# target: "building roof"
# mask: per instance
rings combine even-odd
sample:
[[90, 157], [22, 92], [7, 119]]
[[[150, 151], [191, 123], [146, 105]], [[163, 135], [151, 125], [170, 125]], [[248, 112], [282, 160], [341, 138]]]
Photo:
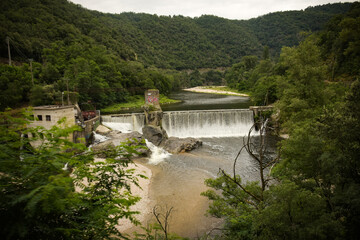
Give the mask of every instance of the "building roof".
[[74, 105], [69, 105], [65, 106], [59, 105], [44, 105], [46, 106], [41, 106], [33, 107], [34, 110], [56, 110], [63, 109], [74, 108]]

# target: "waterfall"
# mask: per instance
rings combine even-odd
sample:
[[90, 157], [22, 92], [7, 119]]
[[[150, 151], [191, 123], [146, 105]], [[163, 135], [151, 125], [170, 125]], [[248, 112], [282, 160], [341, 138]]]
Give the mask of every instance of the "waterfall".
[[[247, 135], [249, 130], [253, 124], [253, 113], [251, 110], [243, 109], [239, 109], [229, 110], [224, 110], [181, 111], [165, 112], [164, 113], [162, 124], [168, 135], [171, 136], [183, 138], [188, 137], [222, 137], [243, 136]], [[133, 114], [123, 114], [111, 116], [102, 116], [102, 120], [103, 124], [113, 129], [123, 131], [121, 132], [137, 131], [141, 132], [144, 122], [145, 114], [135, 113]]]
[[203, 111], [190, 111], [168, 112], [164, 113], [163, 123], [163, 127], [167, 132], [168, 135], [182, 138], [189, 137], [219, 137], [242, 136], [246, 135], [253, 124], [253, 113], [249, 110], [207, 110]]
[[128, 133], [133, 131], [137, 131], [142, 132], [141, 130], [144, 125], [145, 121], [145, 117], [144, 114], [138, 113], [135, 113], [131, 114], [126, 114], [110, 115], [102, 116], [102, 124], [114, 130], [116, 130], [120, 131], [124, 133]]

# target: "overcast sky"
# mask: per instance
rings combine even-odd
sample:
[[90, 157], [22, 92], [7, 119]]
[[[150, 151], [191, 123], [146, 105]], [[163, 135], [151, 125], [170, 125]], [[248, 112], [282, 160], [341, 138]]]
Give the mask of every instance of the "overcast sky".
[[338, 2], [354, 2], [355, 0], [342, 1], [338, 0], [69, 0], [75, 3], [79, 4], [88, 9], [95, 10], [106, 13], [117, 13], [126, 12], [147, 13], [161, 15], [180, 15], [192, 17], [198, 17], [205, 14], [215, 15], [229, 19], [248, 19], [272, 12], [290, 10], [298, 10], [305, 9], [306, 7]]

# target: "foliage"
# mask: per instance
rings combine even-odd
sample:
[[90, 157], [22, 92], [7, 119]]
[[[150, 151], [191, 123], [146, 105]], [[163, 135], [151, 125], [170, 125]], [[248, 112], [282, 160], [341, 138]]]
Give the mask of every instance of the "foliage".
[[[123, 235], [116, 228], [119, 219], [126, 218], [137, 224], [137, 220], [133, 217], [135, 213], [128, 208], [140, 199], [131, 195], [130, 183], [137, 183], [137, 177], [142, 177], [133, 174], [133, 169], [126, 169], [131, 161], [131, 156], [135, 151], [127, 145], [121, 145], [107, 152], [107, 158], [102, 161], [95, 161], [92, 152], [87, 150], [84, 145], [70, 142], [67, 138], [77, 127], [63, 129], [57, 125], [48, 130], [40, 127], [32, 128], [27, 127], [28, 122], [23, 117], [21, 112], [3, 112], [0, 117], [0, 140], [1, 144], [0, 159], [0, 182], [1, 186], [0, 207], [2, 227], [0, 233], [2, 239], [108, 239]], [[38, 148], [31, 147], [36, 141]]]
[[329, 74], [333, 81], [337, 76], [345, 80], [353, 80], [360, 75], [359, 69], [360, 63], [360, 28], [359, 30], [360, 22], [360, 4], [356, 1], [351, 7], [350, 11], [331, 20], [327, 25], [326, 31], [321, 34], [321, 39], [323, 54], [329, 63]]
[[[49, 95], [49, 91], [40, 91], [50, 84], [56, 94], [66, 91], [79, 92], [79, 103], [91, 101], [98, 109], [117, 103], [125, 102], [128, 96], [140, 94], [147, 88], [158, 88], [162, 94], [185, 87], [203, 85], [222, 85], [224, 76], [222, 72], [215, 70], [209, 70], [199, 76], [199, 72], [195, 71], [189, 75], [163, 69], [173, 69], [177, 70], [226, 67], [247, 59], [251, 55], [260, 56], [262, 52], [267, 51], [265, 61], [271, 55], [278, 54], [281, 44], [292, 46], [300, 41], [293, 38], [301, 31], [318, 30], [333, 14], [345, 12], [349, 8], [350, 4], [338, 4], [321, 6], [305, 10], [271, 14], [247, 21], [230, 20], [208, 15], [193, 19], [181, 16], [162, 16], [130, 13], [114, 14], [105, 14], [89, 10], [65, 0], [45, 1], [12, 0], [0, 2], [0, 19], [3, 24], [0, 28], [0, 39], [9, 37], [13, 60], [20, 64], [32, 57], [32, 71], [34, 83], [30, 82], [31, 71], [29, 63], [23, 63], [23, 67], [8, 67], [2, 66], [0, 70], [2, 79], [0, 89], [1, 104], [0, 110], [28, 103], [31, 97], [31, 102], [37, 105], [60, 102], [58, 97], [42, 97], [41, 94]], [[252, 76], [247, 67], [238, 73], [236, 69], [225, 78], [231, 88], [250, 91], [260, 76]], [[280, 40], [271, 36], [262, 36], [271, 21], [271, 32], [281, 36]], [[0, 57], [7, 58], [7, 47], [4, 43], [0, 48]], [[350, 44], [347, 53], [356, 56], [356, 45]], [[291, 19], [294, 29], [284, 28], [288, 21], [284, 17]], [[32, 92], [36, 96], [30, 96], [29, 92], [33, 85], [38, 85]], [[354, 39], [353, 34], [346, 39]], [[293, 40], [283, 42], [283, 38]], [[270, 41], [277, 41], [273, 45]], [[273, 21], [280, 18], [282, 21]], [[277, 34], [280, 30], [285, 32]]]
[[304, 127], [297, 127], [291, 138], [283, 143], [283, 161], [277, 168], [277, 174], [291, 180], [299, 186], [319, 195], [326, 203], [326, 211], [336, 217], [337, 225], [340, 225], [335, 230], [341, 230], [345, 233], [346, 239], [356, 239], [358, 235], [358, 229], [356, 226], [359, 222], [358, 216], [360, 209], [357, 203], [360, 198], [360, 193], [358, 190], [360, 182], [358, 174], [359, 166], [358, 162], [359, 156], [359, 139], [358, 134], [353, 133], [359, 129], [358, 116], [357, 110], [360, 100], [358, 91], [359, 89], [359, 81], [355, 81], [344, 102], [337, 103], [334, 107], [324, 109], [318, 119]]
[[[124, 110], [128, 110], [131, 109], [135, 111], [141, 108], [142, 104], [143, 106], [145, 102], [145, 97], [142, 95], [134, 95], [136, 96], [131, 96], [126, 99], [127, 102], [112, 105], [107, 107], [103, 109], [101, 109], [102, 114], [118, 113]], [[162, 94], [160, 94], [160, 104], [163, 105], [163, 104], [176, 103], [180, 101], [178, 100], [174, 100], [169, 98]]]
[[281, 55], [280, 64], [286, 69], [287, 69], [278, 86], [278, 96], [280, 100], [277, 104], [280, 111], [280, 121], [285, 122], [289, 124], [294, 123], [300, 124], [302, 120], [313, 117], [313, 113], [316, 113], [317, 108], [321, 108], [325, 103], [325, 97], [324, 93], [325, 85], [324, 80], [327, 78], [325, 73], [326, 67], [320, 56], [320, 49], [315, 43], [313, 38], [309, 37], [296, 48], [284, 48]]
[[256, 83], [254, 87], [254, 89], [251, 96], [255, 104], [260, 106], [262, 105], [266, 105], [264, 106], [274, 103], [277, 99], [278, 101], [277, 92], [277, 84], [280, 80], [280, 76], [279, 76], [273, 75], [275, 76], [269, 76], [261, 77]]
[[263, 46], [268, 46], [272, 54], [280, 52], [281, 48], [285, 46], [291, 47], [297, 45], [302, 39], [299, 33], [308, 31], [315, 32], [323, 29], [325, 25], [334, 15], [343, 13], [348, 11], [351, 5], [352, 4], [325, 4], [327, 5], [309, 7], [304, 10], [296, 11], [287, 11], [267, 14], [250, 20], [245, 23], [253, 32], [259, 41]]
[[19, 106], [21, 102], [28, 101], [28, 93], [31, 88], [31, 75], [20, 67], [13, 67], [6, 65], [0, 65], [0, 111], [5, 109], [10, 106]]
[[241, 62], [233, 65], [230, 70], [226, 72], [225, 79], [229, 87], [234, 88], [240, 91], [247, 90], [251, 88], [253, 83], [251, 82], [250, 77], [254, 68], [256, 67], [258, 60], [259, 59], [255, 56], [244, 56]]
[[31, 90], [29, 96], [30, 100], [30, 104], [33, 106], [46, 105], [51, 105], [55, 103], [61, 104], [61, 94], [60, 92], [55, 90], [53, 85], [46, 85], [42, 86], [40, 85], [36, 85], [31, 88]]
[[[319, 31], [333, 15], [346, 12], [350, 8], [350, 3], [326, 5], [309, 8], [303, 11], [291, 11], [274, 13], [248, 20], [231, 20], [209, 15], [193, 18], [181, 16], [161, 16], [139, 13], [106, 14], [95, 11], [91, 11], [65, 0], [43, 1], [15, 0], [9, 0], [1, 2], [0, 9], [0, 15], [2, 23], [0, 30], [0, 38], [5, 39], [7, 35], [13, 40], [13, 57], [21, 57], [26, 56], [40, 62], [44, 57], [43, 49], [51, 49], [51, 45], [56, 42], [61, 42], [66, 46], [72, 45], [72, 52], [67, 54], [75, 56], [82, 55], [82, 49], [86, 49], [87, 45], [104, 48], [119, 59], [134, 61], [138, 60], [148, 67], [154, 66], [164, 69], [186, 69], [228, 67], [237, 62], [244, 56], [251, 55], [261, 56], [264, 45], [268, 46], [272, 55], [278, 55], [282, 46], [294, 46], [299, 42], [298, 33], [304, 31]], [[59, 64], [60, 68], [52, 63], [48, 65], [42, 75], [50, 81], [49, 74], [58, 78], [64, 64]], [[0, 48], [0, 55], [5, 58], [7, 54], [6, 44], [2, 44]]]
[[[260, 184], [255, 182], [242, 183], [238, 175], [231, 176], [224, 172], [215, 179], [206, 180], [206, 184], [213, 189], [203, 193], [212, 201], [209, 211], [211, 215], [225, 218], [225, 224], [221, 238], [226, 239], [357, 239], [359, 235], [359, 215], [360, 211], [359, 172], [359, 130], [360, 83], [356, 71], [349, 71], [343, 68], [333, 68], [330, 59], [338, 53], [334, 48], [325, 53], [324, 36], [331, 36], [332, 32], [328, 30], [318, 35], [310, 35], [296, 47], [283, 47], [278, 63], [256, 81], [252, 96], [260, 103], [270, 93], [275, 104], [275, 117], [281, 122], [281, 131], [288, 133], [290, 137], [280, 142], [281, 159], [271, 172], [274, 180], [270, 186], [264, 188], [260, 177]], [[357, 64], [357, 58], [352, 55], [344, 55], [342, 61]], [[336, 19], [345, 19], [357, 12], [356, 7], [345, 16], [341, 16]], [[347, 29], [348, 36], [357, 36], [356, 27], [351, 30]], [[355, 38], [347, 38], [346, 46], [354, 45]], [[243, 63], [232, 67], [240, 71], [244, 69]], [[345, 76], [347, 81], [352, 81], [350, 89], [343, 81]], [[253, 196], [263, 196], [258, 199]], [[348, 18], [346, 21], [355, 21]]]
[[276, 100], [274, 89], [275, 80], [274, 71], [274, 63], [269, 59], [258, 61], [258, 58], [255, 56], [245, 56], [240, 63], [235, 64], [226, 72], [225, 77], [226, 82], [229, 87], [237, 89], [239, 91], [251, 91], [255, 92], [255, 97], [254, 99], [256, 103], [261, 105], [265, 102], [272, 103]]

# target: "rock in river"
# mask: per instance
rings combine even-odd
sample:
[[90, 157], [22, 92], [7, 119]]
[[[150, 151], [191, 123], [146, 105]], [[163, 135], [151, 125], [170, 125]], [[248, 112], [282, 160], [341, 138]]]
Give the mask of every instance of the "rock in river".
[[144, 137], [149, 141], [155, 145], [158, 146], [165, 141], [168, 137], [166, 131], [160, 127], [152, 125], [145, 125], [142, 130], [143, 134]]
[[197, 148], [202, 145], [202, 141], [201, 140], [189, 137], [190, 138], [183, 138], [171, 137], [164, 141], [164, 142], [161, 146], [167, 151], [174, 154], [184, 152], [190, 151]]

